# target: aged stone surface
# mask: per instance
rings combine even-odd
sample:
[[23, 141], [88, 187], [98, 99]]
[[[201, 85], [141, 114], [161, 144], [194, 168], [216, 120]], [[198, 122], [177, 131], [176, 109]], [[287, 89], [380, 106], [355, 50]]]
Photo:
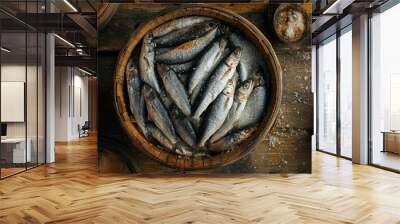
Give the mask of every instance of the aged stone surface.
[[[205, 171], [196, 171], [193, 173], [286, 173], [311, 172], [311, 136], [313, 132], [313, 96], [311, 92], [311, 46], [310, 35], [306, 36], [301, 42], [290, 45], [283, 44], [272, 34], [273, 30], [269, 26], [272, 18], [270, 8], [265, 5], [265, 11], [257, 10], [253, 12], [245, 11], [242, 15], [254, 23], [268, 38], [277, 54], [283, 70], [283, 97], [279, 115], [275, 126], [270, 134], [254, 150], [241, 160], [227, 166]], [[124, 45], [135, 28], [141, 23], [154, 17], [161, 9], [141, 8], [143, 9], [121, 7], [109, 23], [99, 34], [98, 72], [99, 92], [99, 150], [99, 156], [112, 155], [112, 159], [99, 158], [100, 172], [155, 173], [165, 174], [170, 173], [180, 173], [181, 171], [166, 167], [153, 160], [132, 145], [129, 140], [118, 120], [113, 103], [113, 77], [116, 61], [119, 51]], [[119, 162], [126, 164], [126, 168], [121, 169], [125, 166], [107, 166], [106, 161], [118, 162], [117, 154], [121, 156]], [[107, 152], [112, 150], [113, 154]]]

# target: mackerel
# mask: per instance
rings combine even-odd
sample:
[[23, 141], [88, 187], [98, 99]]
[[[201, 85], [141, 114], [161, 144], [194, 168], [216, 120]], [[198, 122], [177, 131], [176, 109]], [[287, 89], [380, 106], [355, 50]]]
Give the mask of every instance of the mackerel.
[[218, 32], [218, 28], [214, 28], [209, 31], [203, 36], [193, 40], [184, 43], [176, 47], [175, 47], [168, 51], [160, 53], [156, 52], [156, 60], [163, 63], [169, 64], [173, 64], [185, 62], [192, 60], [195, 57], [214, 40]]
[[248, 79], [242, 83], [238, 89], [235, 93], [234, 100], [233, 104], [223, 124], [218, 130], [212, 137], [209, 142], [214, 142], [226, 135], [234, 126], [235, 122], [239, 119], [246, 105], [248, 98], [250, 95], [253, 89], [254, 84], [254, 80], [250, 79]]
[[137, 67], [134, 63], [132, 58], [130, 58], [127, 64], [125, 71], [127, 86], [129, 101], [130, 111], [132, 112], [133, 116], [143, 135], [147, 136], [146, 121], [145, 117], [146, 111], [144, 99], [141, 95], [141, 90], [142, 82], [139, 76], [139, 73]]
[[157, 94], [150, 86], [146, 85], [145, 84], [142, 88], [142, 95], [144, 96], [149, 117], [154, 123], [163, 133], [170, 141], [173, 145], [175, 145], [177, 141], [177, 137], [171, 121], [167, 111], [164, 107], [157, 95]]
[[167, 92], [170, 97], [175, 104], [186, 116], [190, 116], [191, 114], [191, 109], [188, 97], [186, 93], [185, 87], [182, 84], [178, 78], [175, 72], [166, 65], [162, 64], [158, 64], [157, 67], [158, 72], [161, 78]]
[[150, 124], [147, 126], [150, 136], [152, 137], [169, 151], [174, 151], [174, 146], [162, 132], [157, 127], [152, 124]]
[[220, 93], [216, 100], [212, 105], [207, 115], [207, 121], [204, 125], [203, 134], [199, 143], [199, 147], [204, 147], [206, 142], [221, 126], [224, 122], [229, 111], [233, 103], [233, 99], [237, 81], [238, 77], [236, 76], [231, 79], [228, 82], [222, 93]]
[[155, 60], [153, 59], [155, 58], [154, 45], [152, 42], [152, 38], [150, 34], [146, 34], [143, 40], [142, 46], [139, 58], [139, 69], [142, 80], [153, 88], [159, 93], [160, 91], [160, 86], [159, 86], [155, 71], [154, 64]]
[[215, 21], [205, 21], [205, 22], [194, 24], [195, 25], [185, 27], [171, 32], [154, 40], [157, 46], [172, 46], [183, 43], [184, 42], [195, 39], [214, 28], [218, 25]]
[[235, 73], [236, 67], [241, 57], [241, 48], [236, 48], [227, 58], [224, 62], [219, 65], [215, 72], [210, 78], [207, 86], [199, 104], [193, 116], [196, 119], [200, 117], [201, 115], [207, 108], [218, 96], [224, 89], [229, 80], [232, 78]]
[[211, 17], [197, 16], [187, 16], [189, 17], [184, 17], [177, 19], [172, 20], [163, 24], [152, 30], [152, 33], [154, 37], [159, 37], [171, 32], [194, 24], [199, 23], [213, 19]]
[[257, 129], [253, 127], [251, 128], [243, 129], [235, 132], [222, 138], [215, 142], [208, 145], [208, 149], [211, 151], [216, 152], [221, 152], [234, 149], [236, 147], [250, 137], [256, 130]]
[[181, 115], [181, 113], [175, 108], [173, 108], [171, 113], [172, 113], [171, 117], [177, 133], [182, 139], [184, 141], [190, 146], [193, 147], [195, 146], [197, 137], [196, 138], [196, 133], [189, 119]]

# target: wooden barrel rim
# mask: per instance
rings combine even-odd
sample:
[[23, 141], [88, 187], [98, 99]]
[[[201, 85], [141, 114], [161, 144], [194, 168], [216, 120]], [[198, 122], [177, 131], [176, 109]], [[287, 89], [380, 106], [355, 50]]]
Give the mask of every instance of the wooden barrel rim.
[[[185, 170], [207, 169], [226, 165], [234, 162], [242, 158], [253, 149], [256, 145], [262, 141], [272, 128], [278, 115], [282, 96], [282, 71], [277, 57], [270, 43], [257, 27], [243, 17], [225, 9], [216, 8], [200, 4], [191, 4], [179, 7], [176, 9], [160, 15], [148, 22], [140, 25], [133, 33], [130, 38], [125, 47], [121, 50], [118, 58], [114, 80], [114, 93], [115, 107], [121, 123], [131, 140], [132, 144], [151, 157], [169, 167]], [[204, 156], [184, 158], [158, 148], [146, 139], [130, 120], [124, 96], [124, 75], [126, 64], [134, 49], [138, 45], [145, 34], [149, 31], [155, 28], [169, 20], [181, 17], [194, 15], [214, 17], [225, 22], [238, 29], [258, 47], [268, 67], [271, 77], [271, 92], [266, 113], [256, 132], [244, 143], [240, 145], [240, 148], [211, 157]]]

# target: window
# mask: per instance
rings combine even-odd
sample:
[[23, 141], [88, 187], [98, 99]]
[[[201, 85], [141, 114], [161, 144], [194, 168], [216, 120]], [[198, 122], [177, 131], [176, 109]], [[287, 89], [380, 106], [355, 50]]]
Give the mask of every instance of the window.
[[345, 157], [352, 158], [352, 37], [351, 26], [350, 26], [342, 31], [340, 38], [340, 154]]
[[372, 163], [376, 165], [386, 167], [391, 169], [400, 170], [400, 75], [400, 67], [399, 58], [400, 46], [398, 41], [400, 36], [400, 30], [396, 28], [400, 19], [400, 5], [397, 5], [381, 13], [373, 15], [371, 19], [371, 70], [370, 85], [371, 89], [370, 100], [370, 139], [372, 142], [372, 147], [370, 153]]
[[332, 36], [332, 39], [321, 45], [319, 45], [318, 52], [318, 90], [318, 135], [317, 139], [318, 143], [317, 148], [320, 150], [336, 154], [336, 117], [336, 79], [337, 75], [336, 70], [336, 38]]

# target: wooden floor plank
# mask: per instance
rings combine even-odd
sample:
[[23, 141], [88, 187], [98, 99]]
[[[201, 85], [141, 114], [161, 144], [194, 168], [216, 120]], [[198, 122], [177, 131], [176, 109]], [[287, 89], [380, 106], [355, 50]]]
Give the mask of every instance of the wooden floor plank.
[[57, 162], [0, 181], [0, 223], [400, 223], [400, 175], [368, 166], [355, 165], [348, 161], [318, 152], [313, 153], [313, 174], [267, 175], [249, 175], [220, 177], [194, 176], [182, 177], [178, 176], [158, 177], [137, 177], [118, 175], [98, 175], [96, 168], [97, 155], [96, 140], [94, 136], [66, 144], [57, 144], [56, 151]]

